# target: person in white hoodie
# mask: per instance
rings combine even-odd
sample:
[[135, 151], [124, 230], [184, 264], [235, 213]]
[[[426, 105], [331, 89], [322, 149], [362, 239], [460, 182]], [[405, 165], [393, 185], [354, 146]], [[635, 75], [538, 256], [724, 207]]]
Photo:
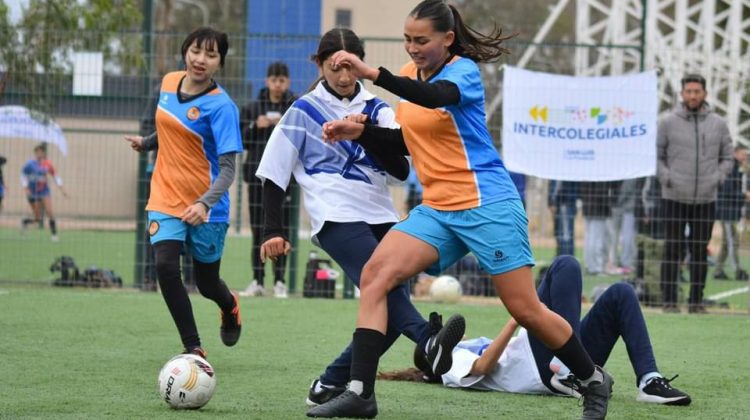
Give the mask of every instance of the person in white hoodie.
[[662, 264], [662, 283], [663, 311], [668, 312], [680, 312], [677, 304], [679, 267], [683, 248], [686, 244], [689, 250], [690, 290], [688, 305], [688, 313], [706, 313], [703, 303], [703, 292], [707, 271], [707, 249], [715, 216], [715, 206], [719, 187], [732, 170], [734, 161], [732, 141], [726, 121], [715, 113], [706, 101], [706, 81], [701, 75], [691, 74], [682, 79], [681, 104], [659, 121], [657, 132], [657, 156], [658, 162], [657, 175], [662, 186], [663, 212], [666, 239], [664, 260]]

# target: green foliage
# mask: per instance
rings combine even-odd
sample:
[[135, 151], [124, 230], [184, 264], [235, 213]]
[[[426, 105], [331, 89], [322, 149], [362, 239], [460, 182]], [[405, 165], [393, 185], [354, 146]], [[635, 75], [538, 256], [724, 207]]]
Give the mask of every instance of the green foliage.
[[52, 97], [61, 93], [64, 85], [64, 77], [71, 72], [70, 54], [79, 51], [102, 51], [106, 63], [121, 68], [126, 71], [138, 68], [142, 64], [140, 36], [124, 36], [124, 32], [139, 28], [142, 17], [136, 0], [31, 0], [17, 23], [10, 22], [6, 4], [0, 0], [0, 65], [3, 69], [4, 85], [17, 93], [30, 94], [29, 106], [47, 112], [51, 107]]

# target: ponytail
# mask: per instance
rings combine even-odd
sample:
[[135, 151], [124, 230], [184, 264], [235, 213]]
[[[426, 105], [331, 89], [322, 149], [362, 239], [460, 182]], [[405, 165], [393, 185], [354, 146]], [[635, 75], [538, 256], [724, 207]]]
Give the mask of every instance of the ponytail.
[[430, 19], [435, 30], [442, 32], [454, 31], [455, 39], [449, 49], [450, 53], [471, 59], [476, 62], [487, 62], [496, 60], [503, 55], [510, 54], [510, 50], [502, 46], [503, 42], [516, 36], [518, 34], [503, 35], [501, 28], [494, 24], [493, 29], [489, 35], [485, 35], [475, 30], [464, 23], [462, 18], [455, 6], [447, 4], [442, 0], [424, 0], [414, 8], [409, 15], [415, 19]]

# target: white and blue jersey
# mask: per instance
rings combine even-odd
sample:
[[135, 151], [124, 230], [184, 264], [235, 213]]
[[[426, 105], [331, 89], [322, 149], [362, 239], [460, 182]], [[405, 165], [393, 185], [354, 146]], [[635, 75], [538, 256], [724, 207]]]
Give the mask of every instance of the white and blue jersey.
[[322, 136], [322, 126], [325, 122], [342, 119], [349, 114], [366, 114], [375, 125], [390, 128], [398, 128], [391, 108], [360, 85], [359, 93], [352, 99], [339, 99], [326, 90], [321, 81], [314, 90], [295, 101], [282, 118], [269, 139], [256, 174], [262, 181], [269, 180], [286, 190], [292, 175], [303, 190], [305, 207], [310, 215], [313, 235], [320, 231], [325, 221], [342, 222], [365, 222], [371, 224], [394, 223], [399, 220], [387, 186], [389, 177], [376, 160], [354, 141], [341, 141], [331, 145], [324, 143]]
[[450, 370], [442, 376], [443, 386], [457, 388], [468, 388], [486, 391], [497, 391], [527, 394], [553, 394], [542, 382], [529, 342], [527, 330], [521, 328], [517, 336], [512, 338], [500, 357], [496, 366], [486, 375], [471, 375], [471, 367], [493, 340], [483, 337], [461, 341], [452, 351], [453, 363]]

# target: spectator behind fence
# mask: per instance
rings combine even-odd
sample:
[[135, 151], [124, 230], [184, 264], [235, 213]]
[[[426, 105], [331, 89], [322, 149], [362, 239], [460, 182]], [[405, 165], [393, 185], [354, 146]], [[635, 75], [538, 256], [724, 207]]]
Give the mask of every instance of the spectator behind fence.
[[565, 181], [551, 180], [548, 187], [548, 206], [554, 218], [554, 232], [557, 246], [556, 251], [556, 256], [565, 255], [575, 255], [575, 220], [577, 212], [576, 200], [579, 194], [579, 183], [575, 182]]
[[[247, 152], [243, 168], [243, 179], [248, 185], [248, 198], [250, 221], [252, 232], [252, 251], [253, 277], [249, 285], [241, 294], [245, 296], [263, 296], [265, 292], [264, 282], [265, 272], [264, 265], [260, 257], [260, 249], [262, 242], [263, 209], [262, 198], [262, 184], [255, 174], [269, 138], [282, 116], [297, 97], [289, 89], [290, 83], [288, 66], [282, 62], [273, 62], [268, 66], [265, 87], [259, 91], [257, 99], [241, 108], [240, 120], [244, 148]], [[274, 272], [274, 296], [278, 298], [287, 298], [287, 289], [284, 276], [285, 272], [286, 258], [282, 255], [273, 262]], [[283, 207], [284, 225], [286, 229], [284, 236], [290, 237], [289, 230], [291, 223], [291, 195], [294, 189], [287, 187]]]
[[2, 204], [5, 193], [5, 187], [3, 173], [2, 168], [5, 164], [7, 161], [5, 157], [0, 155], [0, 213], [2, 210]]
[[629, 179], [623, 181], [616, 195], [610, 218], [607, 223], [608, 227], [608, 259], [606, 270], [607, 274], [629, 274], [634, 270], [636, 254], [636, 230], [635, 213], [636, 201], [638, 197], [638, 179]]
[[745, 193], [743, 187], [743, 172], [747, 172], [748, 167], [747, 158], [747, 150], [745, 146], [737, 145], [734, 150], [735, 162], [731, 173], [719, 188], [716, 206], [716, 218], [722, 229], [722, 239], [720, 251], [717, 257], [713, 278], [720, 280], [725, 280], [729, 278], [723, 269], [728, 257], [734, 273], [734, 280], [748, 281], [748, 273], [740, 267], [739, 253], [740, 237], [737, 226], [742, 216], [742, 212], [745, 202]]
[[581, 182], [580, 187], [580, 195], [585, 226], [584, 239], [584, 260], [587, 273], [591, 275], [603, 274], [608, 253], [607, 248], [607, 230], [606, 223], [611, 214], [611, 209], [622, 181], [609, 181], [607, 182]]
[[48, 182], [48, 176], [52, 176], [58, 188], [65, 198], [68, 194], [63, 187], [61, 178], [57, 174], [52, 162], [47, 157], [47, 146], [45, 142], [34, 147], [34, 158], [30, 159], [22, 168], [21, 173], [21, 183], [24, 188], [27, 199], [32, 211], [33, 218], [24, 218], [22, 221], [22, 230], [25, 230], [29, 224], [42, 223], [42, 217], [46, 215], [48, 219], [53, 242], [58, 242], [56, 220], [52, 208], [51, 193]]
[[680, 312], [677, 303], [678, 277], [681, 249], [685, 240], [689, 248], [690, 292], [688, 303], [688, 313], [705, 313], [703, 302], [703, 292], [707, 270], [707, 248], [715, 215], [715, 205], [718, 188], [731, 171], [734, 164], [732, 153], [732, 143], [726, 121], [714, 113], [706, 100], [705, 79], [699, 75], [688, 75], [681, 80], [682, 90], [682, 102], [670, 113], [660, 120], [657, 133], [658, 176], [662, 186], [666, 243], [665, 248], [665, 259], [662, 265], [662, 288], [665, 312]]

